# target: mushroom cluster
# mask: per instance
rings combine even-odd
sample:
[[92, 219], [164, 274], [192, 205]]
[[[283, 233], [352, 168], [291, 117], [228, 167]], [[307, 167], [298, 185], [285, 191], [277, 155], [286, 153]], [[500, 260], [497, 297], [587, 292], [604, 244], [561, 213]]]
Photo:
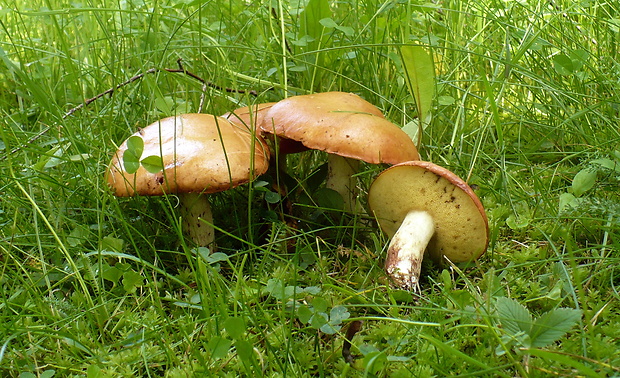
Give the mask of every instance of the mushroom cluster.
[[284, 161], [284, 154], [302, 151], [308, 149], [324, 151], [328, 153], [328, 174], [326, 187], [334, 190], [342, 196], [346, 211], [355, 210], [357, 194], [356, 175], [361, 161], [373, 164], [394, 164], [419, 159], [419, 154], [411, 138], [398, 126], [385, 119], [381, 111], [376, 107], [353, 93], [337, 92], [327, 92], [308, 95], [293, 96], [279, 102], [262, 104], [252, 108], [242, 108], [224, 116], [233, 120], [237, 119], [250, 126], [260, 135], [271, 141], [280, 156], [277, 161]]
[[275, 156], [279, 164], [284, 164], [286, 154], [312, 149], [326, 152], [328, 156], [328, 174], [326, 186], [341, 194], [347, 211], [356, 211], [359, 207], [356, 178], [360, 162], [393, 165], [376, 177], [368, 192], [368, 206], [384, 232], [390, 239], [385, 267], [387, 272], [397, 286], [407, 289], [418, 289], [422, 258], [426, 255], [437, 263], [449, 260], [455, 263], [475, 260], [486, 251], [488, 240], [488, 223], [482, 204], [468, 185], [453, 173], [432, 163], [420, 161], [418, 152], [411, 138], [400, 128], [386, 119], [378, 108], [353, 93], [328, 92], [317, 94], [294, 96], [275, 103], [256, 104], [219, 116], [203, 114], [186, 114], [157, 121], [134, 134], [144, 140], [144, 148], [137, 160], [154, 155], [160, 157], [163, 169], [151, 174], [141, 165], [135, 172], [126, 170], [124, 156], [128, 148], [128, 141], [124, 142], [115, 154], [106, 173], [106, 180], [116, 196], [177, 194], [179, 198], [184, 230], [197, 246], [209, 246], [214, 240], [211, 211], [207, 195], [226, 190], [251, 181], [267, 171], [271, 159]]

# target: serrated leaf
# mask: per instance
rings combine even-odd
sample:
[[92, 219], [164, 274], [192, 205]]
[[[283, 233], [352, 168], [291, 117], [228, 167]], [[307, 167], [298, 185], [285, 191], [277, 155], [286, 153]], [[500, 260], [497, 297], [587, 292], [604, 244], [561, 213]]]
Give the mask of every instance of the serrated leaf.
[[[418, 113], [418, 120], [422, 120], [419, 126], [422, 132], [430, 121], [430, 113], [435, 92], [435, 75], [432, 57], [422, 46], [403, 46], [400, 50], [405, 76], [410, 94], [415, 100]], [[421, 135], [419, 132], [418, 137], [418, 142]]]
[[161, 157], [156, 155], [152, 155], [145, 158], [140, 161], [141, 165], [150, 173], [154, 174], [159, 172], [163, 170], [163, 161]]
[[530, 332], [531, 343], [531, 347], [538, 348], [547, 346], [563, 337], [579, 320], [581, 317], [581, 311], [579, 310], [567, 308], [560, 308], [547, 312], [535, 321]]
[[579, 197], [593, 187], [596, 181], [597, 175], [596, 171], [589, 168], [584, 168], [576, 174], [573, 179], [572, 184], [573, 194], [577, 197]]
[[123, 273], [123, 287], [126, 292], [131, 293], [135, 292], [138, 287], [142, 286], [143, 282], [142, 276], [138, 273], [132, 270]]
[[515, 335], [521, 332], [529, 334], [532, 324], [532, 317], [528, 309], [516, 301], [512, 299], [504, 297], [498, 297], [496, 303], [496, 308], [499, 318], [499, 320], [503, 328], [511, 335]]

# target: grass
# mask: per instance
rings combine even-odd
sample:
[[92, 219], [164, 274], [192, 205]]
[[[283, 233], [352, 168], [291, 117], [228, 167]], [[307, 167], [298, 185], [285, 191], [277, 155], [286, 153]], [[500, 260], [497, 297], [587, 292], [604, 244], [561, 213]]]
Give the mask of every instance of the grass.
[[[436, 3], [397, 1], [298, 2], [274, 1], [271, 8], [260, 2], [89, 1], [77, 2], [1, 0], [0, 5], [0, 194], [0, 370], [3, 376], [396, 376], [618, 376], [620, 363], [618, 244], [620, 135], [618, 125], [620, 74], [617, 46], [620, 26], [618, 3], [595, 0], [590, 2], [448, 1]], [[488, 252], [471, 267], [425, 267], [420, 297], [390, 287], [382, 268], [386, 239], [371, 218], [358, 219], [327, 209], [334, 199], [321, 190], [325, 156], [315, 151], [289, 157], [289, 173], [294, 181], [296, 222], [283, 222], [279, 214], [283, 203], [256, 183], [213, 196], [219, 254], [191, 248], [181, 237], [173, 198], [115, 198], [107, 189], [102, 175], [115, 148], [138, 128], [171, 114], [200, 111], [221, 114], [249, 103], [275, 101], [294, 94], [333, 90], [353, 91], [381, 108], [389, 119], [402, 126], [414, 121], [416, 108], [407, 87], [398, 48], [404, 45], [425, 45], [435, 61], [436, 93], [431, 121], [422, 138], [421, 157], [451, 169], [476, 187], [490, 220], [491, 240]], [[497, 313], [500, 302], [534, 321], [552, 312], [554, 338], [544, 346], [531, 346], [531, 334], [511, 331]], [[67, 112], [84, 101], [152, 68], [159, 69], [66, 116]], [[341, 356], [348, 326], [362, 320], [361, 330], [351, 338], [352, 364]], [[363, 193], [383, 167], [366, 165], [358, 180]], [[187, 75], [161, 70], [176, 67], [178, 58], [187, 70], [216, 85], [205, 87]], [[561, 331], [561, 307], [580, 311], [581, 316]], [[253, 90], [258, 94], [227, 92], [222, 88]]]

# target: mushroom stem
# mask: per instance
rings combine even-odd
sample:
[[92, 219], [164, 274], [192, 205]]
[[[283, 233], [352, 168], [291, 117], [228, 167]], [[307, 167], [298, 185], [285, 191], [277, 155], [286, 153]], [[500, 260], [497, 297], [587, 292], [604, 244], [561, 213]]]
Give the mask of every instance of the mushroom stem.
[[360, 163], [359, 160], [344, 157], [334, 154], [328, 154], [328, 174], [326, 182], [326, 187], [334, 190], [340, 194], [344, 201], [344, 211], [357, 211], [357, 180], [355, 176], [358, 171]]
[[198, 247], [206, 247], [213, 243], [214, 239], [213, 218], [208, 196], [206, 194], [194, 193], [179, 194], [183, 230]]
[[406, 215], [401, 225], [389, 243], [385, 268], [387, 272], [398, 286], [408, 290], [419, 291], [419, 279], [424, 252], [435, 231], [435, 225], [432, 216], [427, 212], [423, 211], [413, 210]]

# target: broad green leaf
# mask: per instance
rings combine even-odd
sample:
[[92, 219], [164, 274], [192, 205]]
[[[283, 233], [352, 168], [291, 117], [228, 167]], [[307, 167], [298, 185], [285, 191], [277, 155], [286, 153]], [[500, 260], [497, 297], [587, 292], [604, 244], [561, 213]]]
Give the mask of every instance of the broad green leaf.
[[316, 44], [322, 40], [324, 25], [320, 24], [320, 20], [330, 18], [332, 14], [328, 0], [310, 0], [299, 16], [299, 22], [300, 28], [299, 33], [299, 37], [308, 36], [312, 37]]
[[101, 246], [101, 250], [116, 252], [121, 252], [124, 248], [124, 240], [110, 236], [106, 236], [102, 239]]
[[332, 189], [328, 188], [320, 188], [314, 193], [314, 197], [319, 207], [326, 209], [333, 209], [340, 210], [344, 209], [344, 201], [341, 195], [336, 191]]
[[573, 194], [577, 197], [579, 197], [593, 187], [596, 181], [597, 175], [596, 171], [589, 168], [584, 168], [576, 174], [573, 179], [572, 184]]
[[139, 158], [132, 151], [128, 150], [126, 150], [123, 155], [123, 163], [125, 170], [128, 174], [132, 174], [136, 173], [140, 166]]
[[211, 338], [207, 344], [207, 348], [211, 353], [211, 357], [215, 359], [219, 359], [223, 358], [227, 356], [232, 345], [232, 341], [222, 337], [216, 336]]
[[[214, 253], [210, 253], [206, 259], [205, 261], [211, 265], [216, 264], [220, 262], [226, 261], [229, 259], [229, 255], [225, 253], [220, 252], [216, 252]], [[199, 247], [202, 248], [207, 248], [205, 247]]]
[[333, 324], [330, 320], [319, 328], [321, 332], [325, 333], [326, 334], [334, 334], [338, 332], [343, 327], [339, 324]]
[[266, 287], [265, 285], [264, 291], [272, 296], [277, 299], [282, 300], [284, 296], [284, 286], [282, 280], [281, 280], [277, 278], [272, 278], [267, 281]]
[[329, 28], [333, 28], [343, 32], [345, 35], [349, 36], [353, 35], [354, 31], [351, 27], [342, 26], [337, 24], [333, 19], [329, 18], [324, 18], [319, 21], [324, 27]]
[[281, 199], [281, 195], [279, 193], [271, 191], [266, 191], [265, 194], [265, 200], [267, 203], [274, 204], [278, 203]]
[[530, 222], [530, 218], [526, 215], [528, 214], [522, 215], [512, 214], [506, 219], [506, 223], [511, 229], [515, 230], [522, 229], [528, 226]]
[[435, 93], [435, 76], [432, 56], [422, 47], [418, 46], [403, 46], [400, 50], [402, 62], [409, 91], [416, 103], [418, 114], [419, 125], [418, 142], [423, 130], [428, 124], [430, 120], [429, 116], [431, 111], [433, 98]]
[[577, 199], [573, 194], [569, 193], [564, 193], [559, 196], [559, 212], [561, 213], [566, 210], [574, 207], [577, 205], [576, 201]]
[[307, 324], [310, 320], [312, 317], [314, 313], [305, 305], [301, 305], [297, 310], [297, 315], [299, 319], [303, 324]]
[[582, 315], [580, 310], [565, 308], [560, 308], [547, 312], [535, 321], [530, 332], [531, 344], [532, 347], [545, 347], [558, 340], [576, 324], [577, 324]]
[[51, 369], [50, 369], [43, 371], [39, 376], [39, 378], [50, 378], [54, 376], [55, 374], [55, 370]]
[[327, 302], [324, 298], [320, 297], [316, 297], [312, 299], [311, 303], [313, 307], [315, 312], [326, 312], [328, 307], [328, 303]]
[[509, 334], [514, 335], [521, 332], [529, 334], [532, 324], [532, 317], [528, 309], [516, 301], [512, 299], [504, 297], [498, 297], [496, 303], [496, 308], [499, 318], [499, 320], [502, 326]]
[[142, 138], [134, 135], [128, 138], [126, 143], [127, 145], [127, 151], [132, 151], [132, 153], [136, 156], [141, 157], [144, 147], [144, 142]]
[[589, 58], [590, 54], [586, 51], [581, 49], [577, 49], [577, 50], [572, 51], [569, 56], [572, 62], [574, 71], [579, 70], [580, 70]]
[[240, 339], [245, 332], [246, 328], [245, 323], [243, 318], [239, 317], [230, 317], [225, 320], [224, 327], [230, 336], [234, 339]]
[[336, 306], [331, 309], [330, 314], [330, 323], [333, 324], [339, 324], [344, 320], [348, 319], [350, 316], [350, 314], [345, 306]]
[[163, 161], [161, 157], [155, 155], [151, 155], [141, 160], [140, 162], [145, 169], [150, 173], [157, 173], [163, 170]]
[[89, 378], [99, 378], [104, 377], [104, 375], [101, 368], [97, 365], [95, 364], [91, 364], [93, 365], [89, 365], [86, 371], [86, 377]]
[[559, 74], [564, 76], [571, 75], [575, 70], [572, 60], [567, 55], [563, 54], [553, 56], [553, 63], [555, 71]]
[[439, 105], [445, 105], [443, 106], [449, 105], [453, 105], [456, 101], [454, 97], [450, 96], [439, 96], [437, 100]]
[[108, 267], [103, 269], [102, 276], [104, 279], [110, 281], [116, 285], [119, 281], [123, 273], [121, 270], [114, 266], [110, 266]]
[[326, 313], [322, 312], [315, 312], [313, 316], [311, 318], [309, 322], [311, 327], [316, 329], [320, 329], [321, 328], [328, 323], [328, 316]]
[[338, 25], [334, 20], [328, 17], [320, 20], [319, 19], [320, 24], [327, 28], [336, 28]]
[[245, 362], [250, 363], [253, 361], [253, 349], [252, 344], [245, 340], [236, 340], [234, 344], [235, 347], [240, 360]]
[[156, 93], [155, 99], [154, 103], [156, 108], [163, 114], [172, 114], [175, 104], [175, 100], [170, 96], [161, 96], [161, 94], [160, 93]]

